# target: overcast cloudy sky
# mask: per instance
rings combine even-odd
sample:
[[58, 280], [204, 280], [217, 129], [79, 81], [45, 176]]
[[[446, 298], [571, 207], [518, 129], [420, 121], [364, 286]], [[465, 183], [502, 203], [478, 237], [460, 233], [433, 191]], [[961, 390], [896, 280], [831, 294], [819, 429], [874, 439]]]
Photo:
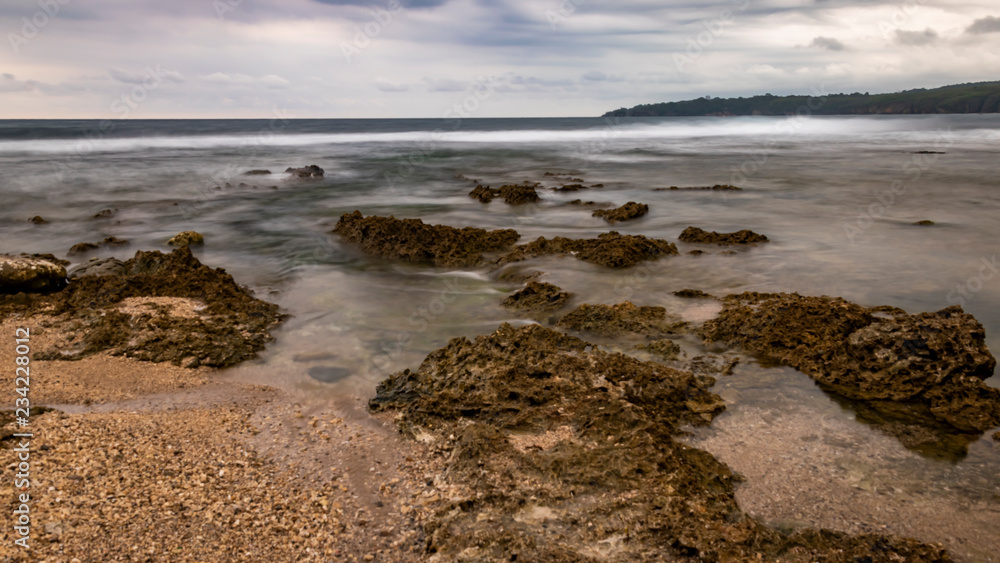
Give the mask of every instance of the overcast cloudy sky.
[[0, 0], [0, 27], [6, 39], [0, 50], [0, 118], [48, 118], [269, 117], [276, 107], [295, 117], [439, 117], [478, 91], [475, 116], [593, 116], [623, 106], [696, 97], [808, 92], [813, 87], [832, 91], [886, 91], [970, 81], [1000, 80], [1000, 6], [995, 0], [955, 1], [738, 0], [726, 2], [665, 0]]

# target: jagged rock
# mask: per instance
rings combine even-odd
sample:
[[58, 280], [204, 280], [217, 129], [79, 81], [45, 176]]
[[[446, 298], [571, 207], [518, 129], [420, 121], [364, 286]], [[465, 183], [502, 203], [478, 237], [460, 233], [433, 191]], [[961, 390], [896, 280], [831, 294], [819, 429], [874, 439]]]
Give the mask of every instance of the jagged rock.
[[[268, 331], [280, 320], [277, 306], [255, 298], [222, 269], [214, 269], [201, 264], [186, 246], [167, 254], [140, 251], [127, 262], [109, 261], [92, 262], [76, 271], [77, 277], [63, 290], [37, 299], [26, 305], [0, 304], [0, 318], [15, 311], [39, 323], [60, 326], [52, 341], [33, 347], [37, 360], [76, 360], [102, 352], [154, 362], [170, 362], [187, 367], [207, 366], [226, 367], [254, 357], [270, 338]], [[176, 315], [171, 305], [160, 298], [180, 298], [192, 310]]]
[[902, 310], [889, 307], [865, 308], [839, 298], [749, 292], [723, 298], [724, 308], [717, 318], [705, 324], [701, 332], [707, 340], [725, 342], [767, 359], [794, 367], [814, 378], [830, 391], [878, 407], [879, 403], [890, 402], [911, 405], [914, 417], [939, 421], [965, 432], [982, 432], [1000, 424], [1000, 390], [988, 386], [982, 381], [993, 374], [997, 362], [985, 346], [985, 330], [979, 322], [956, 305], [934, 313], [907, 314]]
[[563, 308], [573, 295], [552, 284], [534, 281], [529, 281], [526, 287], [510, 295], [502, 304], [506, 308], [518, 311], [537, 312], [552, 312]]
[[185, 247], [195, 245], [204, 245], [204, 237], [200, 233], [193, 231], [185, 231], [176, 235], [167, 241], [168, 246]]
[[693, 226], [690, 226], [680, 234], [679, 240], [688, 243], [695, 243], [725, 245], [742, 244], [752, 244], [766, 242], [769, 240], [766, 236], [755, 233], [749, 230], [742, 230], [730, 233], [709, 232]]
[[297, 168], [290, 167], [285, 170], [286, 173], [290, 173], [300, 178], [319, 178], [324, 176], [324, 170], [316, 165], [310, 165], [305, 167]]
[[424, 224], [420, 219], [398, 219], [394, 217], [364, 216], [358, 211], [342, 216], [333, 231], [348, 241], [358, 244], [364, 252], [372, 255], [415, 262], [428, 262], [445, 267], [472, 267], [483, 261], [483, 253], [507, 250], [521, 237], [516, 231], [509, 229], [491, 231], [469, 227], [461, 229], [449, 226]]
[[780, 533], [742, 512], [735, 499], [734, 484], [739, 478], [709, 454], [682, 444], [676, 438], [684, 424], [704, 425], [725, 408], [720, 398], [707, 390], [713, 379], [623, 355], [605, 352], [586, 342], [534, 324], [516, 329], [504, 323], [495, 333], [474, 339], [454, 338], [447, 346], [428, 355], [418, 370], [398, 372], [379, 384], [369, 409], [391, 418], [403, 434], [437, 454], [445, 470], [435, 476], [437, 486], [456, 492], [431, 501], [424, 524], [427, 535], [425, 551], [444, 561], [607, 561], [611, 562], [695, 560], [716, 561], [949, 561], [942, 548], [882, 535], [850, 536], [842, 533], [808, 530]]
[[687, 324], [676, 317], [668, 316], [665, 308], [656, 306], [637, 306], [629, 301], [613, 305], [601, 304], [596, 305], [582, 304], [565, 315], [556, 323], [559, 327], [606, 337], [614, 337], [629, 333], [658, 338], [668, 335], [673, 335], [683, 333]]
[[678, 254], [676, 246], [664, 240], [648, 238], [642, 235], [622, 235], [615, 231], [599, 235], [596, 239], [571, 239], [560, 237], [549, 239], [542, 237], [524, 245], [519, 246], [509, 253], [499, 259], [498, 264], [502, 265], [550, 254], [563, 255], [572, 255], [581, 260], [611, 268], [626, 268], [647, 260], [655, 259], [665, 256]]
[[518, 205], [528, 203], [535, 203], [541, 200], [536, 191], [537, 184], [510, 184], [495, 188], [479, 185], [468, 194], [483, 203], [489, 203], [495, 198], [500, 197], [504, 199], [504, 202], [510, 205]]
[[23, 254], [18, 256], [10, 255], [0, 255], [0, 294], [37, 293], [57, 291], [66, 286], [66, 274], [65, 263], [48, 258], [52, 255], [29, 255]]
[[593, 212], [592, 216], [604, 218], [604, 220], [611, 224], [634, 219], [641, 217], [647, 214], [650, 207], [646, 204], [641, 204], [631, 201], [617, 208], [608, 210], [598, 210]]

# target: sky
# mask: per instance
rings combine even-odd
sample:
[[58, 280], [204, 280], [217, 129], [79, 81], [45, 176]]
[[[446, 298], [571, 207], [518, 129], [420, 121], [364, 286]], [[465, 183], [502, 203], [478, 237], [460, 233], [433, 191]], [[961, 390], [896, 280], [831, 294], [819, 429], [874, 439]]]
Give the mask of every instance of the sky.
[[820, 92], [890, 92], [904, 89], [1000, 79], [1000, 5], [995, 0], [955, 1], [736, 0], [717, 2], [673, 0], [0, 0], [0, 118], [274, 118], [388, 118], [597, 116], [620, 107], [709, 96], [719, 97]]

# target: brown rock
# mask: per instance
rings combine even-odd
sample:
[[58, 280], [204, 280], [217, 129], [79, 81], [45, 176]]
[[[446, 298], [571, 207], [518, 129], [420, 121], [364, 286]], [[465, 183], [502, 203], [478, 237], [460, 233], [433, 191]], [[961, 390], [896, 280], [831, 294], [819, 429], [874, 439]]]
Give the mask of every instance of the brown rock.
[[493, 231], [468, 227], [460, 229], [441, 225], [428, 225], [417, 219], [397, 219], [393, 217], [363, 216], [358, 210], [351, 214], [343, 214], [333, 231], [348, 241], [359, 244], [364, 252], [377, 256], [400, 259], [413, 262], [428, 262], [445, 267], [472, 267], [483, 261], [483, 253], [506, 250], [516, 242], [520, 235], [511, 228]]
[[170, 246], [181, 247], [186, 247], [194, 245], [201, 246], [199, 245], [204, 245], [204, 238], [202, 234], [194, 231], [186, 231], [178, 234], [168, 240], [166, 244]]
[[688, 324], [677, 318], [668, 316], [665, 308], [654, 306], [637, 306], [627, 301], [614, 305], [601, 304], [597, 305], [582, 304], [562, 317], [557, 323], [559, 327], [606, 337], [613, 337], [628, 333], [657, 337], [682, 333]]
[[641, 204], [631, 201], [617, 208], [608, 210], [598, 210], [593, 212], [592, 216], [604, 218], [607, 222], [613, 224], [618, 222], [630, 220], [641, 217], [647, 214], [650, 207], [646, 204]]
[[550, 312], [558, 310], [565, 306], [573, 295], [552, 284], [534, 281], [529, 281], [527, 286], [508, 297], [502, 304], [506, 308], [519, 311], [538, 312]]
[[495, 198], [500, 197], [504, 199], [504, 202], [510, 205], [519, 205], [527, 203], [535, 203], [541, 200], [536, 191], [537, 184], [525, 183], [527, 184], [508, 184], [495, 189], [488, 186], [479, 185], [468, 195], [484, 203], [489, 203]]
[[1000, 424], [1000, 390], [989, 387], [982, 381], [993, 374], [997, 362], [985, 346], [985, 332], [981, 324], [956, 305], [937, 312], [912, 315], [891, 307], [865, 308], [839, 298], [802, 296], [797, 294], [763, 294], [750, 292], [723, 298], [724, 308], [718, 317], [704, 324], [703, 335], [707, 340], [726, 342], [773, 361], [792, 366], [811, 376], [829, 390], [852, 399], [878, 404], [883, 401], [921, 405], [923, 411], [914, 414], [969, 432], [982, 432]]
[[700, 290], [690, 289], [684, 289], [672, 292], [673, 295], [684, 298], [706, 298], [715, 299], [715, 296], [712, 295]]
[[28, 220], [30, 222], [37, 225], [42, 224], [46, 224], [50, 222], [46, 220], [40, 216], [35, 216]]
[[96, 250], [99, 248], [99, 244], [95, 243], [86, 242], [82, 242], [74, 245], [68, 250], [67, 254], [72, 256], [82, 254]]
[[112, 209], [106, 209], [99, 212], [92, 217], [96, 219], [101, 219], [113, 217], [118, 210], [116, 207]]
[[[380, 383], [369, 405], [373, 412], [387, 412], [403, 434], [420, 440], [428, 450], [441, 452], [446, 468], [433, 478], [436, 484], [462, 493], [438, 499], [425, 515], [426, 551], [442, 560], [513, 561], [667, 561], [691, 559], [721, 561], [949, 561], [943, 549], [910, 540], [880, 535], [853, 536], [827, 531], [778, 532], [742, 512], [735, 499], [734, 482], [739, 479], [712, 456], [675, 440], [683, 424], [704, 425], [725, 408], [720, 398], [706, 390], [712, 379], [623, 355], [607, 353], [586, 342], [537, 325], [515, 328], [505, 324], [492, 334], [471, 341], [460, 337], [427, 356], [417, 371], [405, 370]], [[613, 557], [594, 556], [594, 545], [613, 545]]]
[[542, 237], [524, 245], [519, 246], [499, 260], [498, 264], [502, 265], [550, 254], [565, 255], [572, 255], [582, 260], [611, 268], [626, 268], [647, 260], [655, 259], [665, 256], [678, 254], [676, 246], [664, 240], [647, 238], [641, 235], [622, 235], [615, 231], [599, 235], [596, 239], [571, 239], [560, 237], [549, 239]]
[[722, 245], [745, 244], [752, 244], [764, 242], [769, 242], [766, 236], [755, 233], [749, 230], [742, 230], [730, 233], [709, 232], [696, 227], [690, 226], [681, 233], [679, 240], [683, 242], [692, 243], [713, 244]]

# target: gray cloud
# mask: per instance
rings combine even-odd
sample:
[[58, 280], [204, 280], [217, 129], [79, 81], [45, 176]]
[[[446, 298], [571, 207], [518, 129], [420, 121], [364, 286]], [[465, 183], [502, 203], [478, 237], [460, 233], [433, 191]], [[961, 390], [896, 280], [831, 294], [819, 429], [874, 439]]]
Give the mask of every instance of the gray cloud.
[[1000, 32], [1000, 17], [988, 16], [976, 19], [967, 29], [966, 32], [972, 34], [982, 34]]
[[832, 51], [843, 51], [846, 47], [842, 42], [834, 38], [820, 36], [816, 36], [812, 41], [810, 45], [811, 47], [815, 47]]

